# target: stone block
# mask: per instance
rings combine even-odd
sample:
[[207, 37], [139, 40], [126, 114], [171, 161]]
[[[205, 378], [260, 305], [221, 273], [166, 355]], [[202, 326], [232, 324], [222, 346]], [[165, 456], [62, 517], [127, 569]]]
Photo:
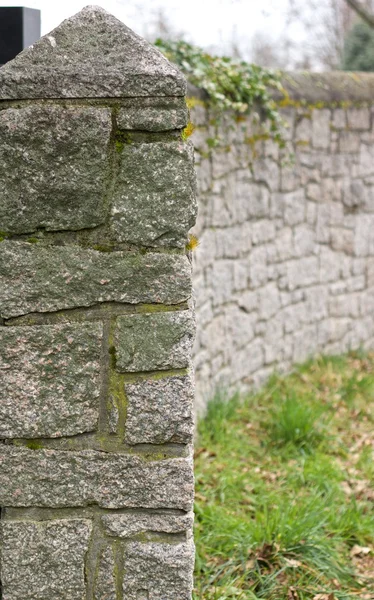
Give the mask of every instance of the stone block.
[[98, 6], [87, 6], [77, 14], [64, 21], [55, 29], [32, 45], [2, 68], [0, 76], [0, 99], [59, 98], [89, 98], [186, 96], [186, 80], [180, 71], [165, 58], [163, 54], [117, 19]]
[[314, 229], [308, 225], [302, 224], [294, 227], [294, 247], [296, 256], [303, 256], [318, 252], [318, 249], [315, 238], [316, 237]]
[[219, 346], [214, 346], [212, 350], [216, 353], [224, 351], [227, 361], [231, 359], [233, 354], [237, 348], [242, 348], [247, 346], [254, 338], [253, 324], [255, 323], [256, 319], [254, 314], [247, 313], [242, 310], [236, 305], [228, 305], [224, 307], [225, 324], [224, 331], [224, 336], [227, 338], [222, 339]]
[[312, 133], [312, 129], [311, 118], [303, 117], [296, 123], [295, 138], [296, 144], [298, 141], [301, 146], [311, 143]]
[[341, 130], [346, 128], [346, 111], [343, 109], [339, 108], [333, 110], [332, 125], [335, 130]]
[[361, 143], [357, 162], [356, 160], [351, 169], [351, 173], [352, 177], [368, 177], [374, 175], [374, 146]]
[[280, 307], [280, 301], [279, 292], [275, 283], [271, 283], [258, 290], [258, 299], [259, 319], [269, 320], [272, 316], [276, 314]]
[[123, 592], [125, 600], [177, 600], [190, 600], [193, 586], [194, 547], [192, 542], [167, 544], [153, 542], [145, 543], [132, 541], [125, 545], [123, 556], [124, 565]]
[[115, 563], [113, 548], [110, 545], [102, 550], [99, 562], [95, 584], [94, 589], [94, 600], [117, 600], [116, 577], [116, 571], [118, 571], [118, 567]]
[[261, 244], [271, 241], [275, 238], [276, 234], [274, 222], [268, 219], [263, 219], [255, 222], [251, 224], [251, 233], [252, 241], [254, 245]]
[[294, 333], [293, 344], [293, 362], [300, 363], [305, 361], [315, 355], [318, 350], [317, 323], [309, 326], [300, 329]]
[[331, 245], [332, 249], [338, 252], [343, 252], [347, 254], [352, 255], [354, 251], [354, 232], [343, 228], [331, 228]]
[[236, 181], [234, 186], [235, 194], [235, 201], [241, 203], [242, 207], [243, 218], [242, 221], [253, 218], [269, 217], [270, 195], [269, 189], [264, 185], [251, 182], [242, 175], [238, 175], [237, 181]]
[[342, 131], [339, 136], [339, 151], [341, 152], [354, 153], [358, 152], [360, 145], [360, 139], [359, 134], [351, 131]]
[[316, 149], [328, 149], [330, 145], [330, 127], [331, 111], [328, 109], [314, 109], [312, 115], [312, 137], [313, 147]]
[[178, 534], [191, 532], [193, 521], [193, 513], [182, 514], [154, 513], [130, 513], [126, 514], [106, 514], [100, 518], [106, 535], [126, 539], [143, 534], [151, 532], [161, 533]]
[[301, 189], [294, 192], [285, 193], [281, 195], [279, 193], [278, 198], [283, 206], [284, 216], [284, 221], [286, 225], [293, 226], [304, 221], [305, 221], [306, 211], [306, 202], [305, 193], [303, 189]]
[[365, 130], [370, 129], [370, 109], [366, 107], [361, 108], [351, 108], [347, 111], [348, 127], [352, 129], [361, 130]]
[[279, 189], [280, 181], [280, 170], [278, 164], [273, 160], [269, 158], [259, 158], [254, 161], [253, 166], [254, 177], [257, 182], [266, 184], [272, 191], [276, 191]]
[[145, 380], [125, 386], [126, 397], [128, 401], [125, 440], [129, 444], [148, 444], [177, 443], [186, 444], [192, 441], [194, 428], [193, 411], [194, 388], [192, 376], [189, 374], [184, 376], [175, 376], [154, 380]]
[[190, 510], [193, 498], [193, 479], [192, 462], [185, 458], [177, 458], [161, 460], [147, 460], [134, 455], [100, 452], [91, 450], [79, 451], [35, 450], [0, 444], [0, 506], [59, 507], [83, 507], [89, 504], [96, 504], [104, 508], [154, 508]]
[[0, 221], [0, 231], [10, 233], [30, 233], [39, 228], [50, 230], [76, 230], [95, 227], [103, 223], [106, 217], [106, 192], [109, 168], [107, 150], [111, 132], [111, 111], [105, 108], [73, 107], [35, 105], [17, 109], [11, 108], [0, 111], [0, 184], [1, 188]]
[[121, 242], [129, 242], [146, 246], [170, 246], [185, 247], [188, 231], [195, 224], [197, 208], [195, 196], [195, 176], [193, 162], [193, 148], [192, 144], [181, 142], [129, 143], [124, 143], [120, 153], [120, 167], [115, 186], [112, 209], [111, 225], [116, 239]]
[[119, 109], [117, 116], [117, 124], [120, 129], [129, 130], [144, 130], [154, 132], [182, 129], [188, 124], [188, 109], [184, 98], [166, 98], [155, 98], [145, 99], [138, 105], [130, 104]]
[[[250, 282], [251, 288], [256, 288], [267, 283], [268, 278], [267, 259], [267, 251], [266, 246], [260, 246], [254, 248], [249, 257], [249, 264]], [[228, 298], [228, 302], [229, 300], [232, 298]]]
[[62, 520], [38, 522], [28, 521], [2, 521], [2, 563], [1, 567], [2, 597], [6, 600], [47, 600], [51, 599], [66, 600], [81, 600], [86, 597], [85, 570], [85, 557], [88, 550], [91, 532], [91, 522], [83, 519]]
[[354, 249], [355, 255], [360, 257], [365, 256], [370, 256], [374, 255], [374, 215], [368, 214], [361, 214], [357, 216], [355, 232]]
[[292, 260], [287, 263], [287, 276], [288, 286], [290, 290], [318, 283], [319, 271], [318, 257], [308, 257], [297, 260]]
[[98, 323], [81, 323], [83, 324], [29, 327], [16, 327], [0, 328], [0, 370], [2, 374], [2, 384], [0, 388], [0, 438], [21, 438], [70, 436], [94, 430], [97, 425], [99, 410], [100, 364], [102, 325]]
[[0, 245], [0, 287], [2, 291], [0, 301], [0, 315], [4, 318], [13, 317], [33, 312], [47, 312], [92, 305], [98, 303], [114, 301], [124, 303], [158, 303], [173, 304], [187, 300], [191, 294], [191, 266], [186, 256], [154, 253], [142, 254], [127, 252], [102, 252], [86, 249], [76, 246], [49, 246], [4, 240]]
[[134, 372], [186, 368], [189, 364], [194, 336], [195, 325], [193, 315], [188, 311], [173, 311], [169, 312], [155, 313], [123, 316], [118, 318], [115, 336], [116, 368], [121, 372]]
[[226, 302], [229, 302], [232, 296], [234, 285], [233, 260], [215, 260], [207, 272], [206, 283], [212, 291], [213, 306], [218, 306]]

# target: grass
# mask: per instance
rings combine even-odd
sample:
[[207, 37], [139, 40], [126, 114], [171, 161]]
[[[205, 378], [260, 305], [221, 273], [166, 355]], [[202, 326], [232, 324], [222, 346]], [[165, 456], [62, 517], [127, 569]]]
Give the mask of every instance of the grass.
[[274, 376], [262, 391], [242, 399], [235, 395], [229, 402], [217, 397], [209, 406], [206, 418], [200, 422], [196, 455], [196, 523], [195, 534], [197, 550], [194, 598], [207, 600], [256, 599], [279, 600], [333, 600], [374, 599], [374, 355], [358, 352], [342, 357], [319, 358], [297, 368], [294, 373], [286, 377]]

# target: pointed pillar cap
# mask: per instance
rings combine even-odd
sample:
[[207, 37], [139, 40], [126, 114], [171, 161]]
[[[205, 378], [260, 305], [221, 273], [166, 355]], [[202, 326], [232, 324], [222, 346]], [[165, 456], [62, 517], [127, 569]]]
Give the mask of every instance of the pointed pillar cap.
[[184, 96], [186, 92], [186, 81], [180, 71], [173, 65], [154, 47], [105, 10], [96, 6], [87, 6], [82, 11], [61, 23], [58, 27], [21, 53], [14, 59], [0, 69], [0, 99], [73, 98], [82, 98], [172, 96]]

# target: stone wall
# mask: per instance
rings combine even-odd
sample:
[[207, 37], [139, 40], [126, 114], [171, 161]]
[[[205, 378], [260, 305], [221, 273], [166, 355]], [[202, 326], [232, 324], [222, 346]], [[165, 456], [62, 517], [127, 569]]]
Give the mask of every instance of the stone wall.
[[195, 325], [191, 299], [191, 265], [185, 250], [188, 230], [195, 220], [196, 204], [192, 146], [182, 140], [181, 132], [188, 121], [185, 78], [152, 47], [103, 10], [90, 7], [70, 19], [0, 70], [0, 320], [0, 412], [1, 600], [191, 600], [193, 553], [192, 529], [193, 475], [192, 465], [193, 405], [193, 372], [190, 367]]
[[[269, 139], [264, 139], [251, 117], [237, 120], [229, 114], [219, 126], [213, 123], [201, 96], [193, 101], [192, 120], [197, 127], [192, 139], [195, 145], [198, 174], [199, 215], [195, 232], [201, 242], [194, 255], [194, 287], [196, 291], [198, 331], [195, 348], [198, 410], [202, 410], [216, 389], [246, 389], [263, 381], [275, 370], [286, 371], [294, 364], [318, 353], [341, 353], [351, 348], [374, 347], [374, 136], [372, 103], [374, 76], [340, 74], [298, 75], [285, 79], [288, 96], [280, 104], [282, 114], [288, 125], [284, 132], [287, 143], [283, 151]], [[219, 139], [218, 147], [210, 149]]]

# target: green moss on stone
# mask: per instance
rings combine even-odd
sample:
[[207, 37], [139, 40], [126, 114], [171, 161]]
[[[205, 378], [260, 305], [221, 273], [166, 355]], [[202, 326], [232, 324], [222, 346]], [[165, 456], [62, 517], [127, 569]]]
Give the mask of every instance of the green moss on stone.
[[25, 440], [25, 444], [29, 449], [34, 450], [38, 450], [43, 448], [43, 445], [41, 441], [40, 440], [32, 439], [27, 439], [29, 440]]

